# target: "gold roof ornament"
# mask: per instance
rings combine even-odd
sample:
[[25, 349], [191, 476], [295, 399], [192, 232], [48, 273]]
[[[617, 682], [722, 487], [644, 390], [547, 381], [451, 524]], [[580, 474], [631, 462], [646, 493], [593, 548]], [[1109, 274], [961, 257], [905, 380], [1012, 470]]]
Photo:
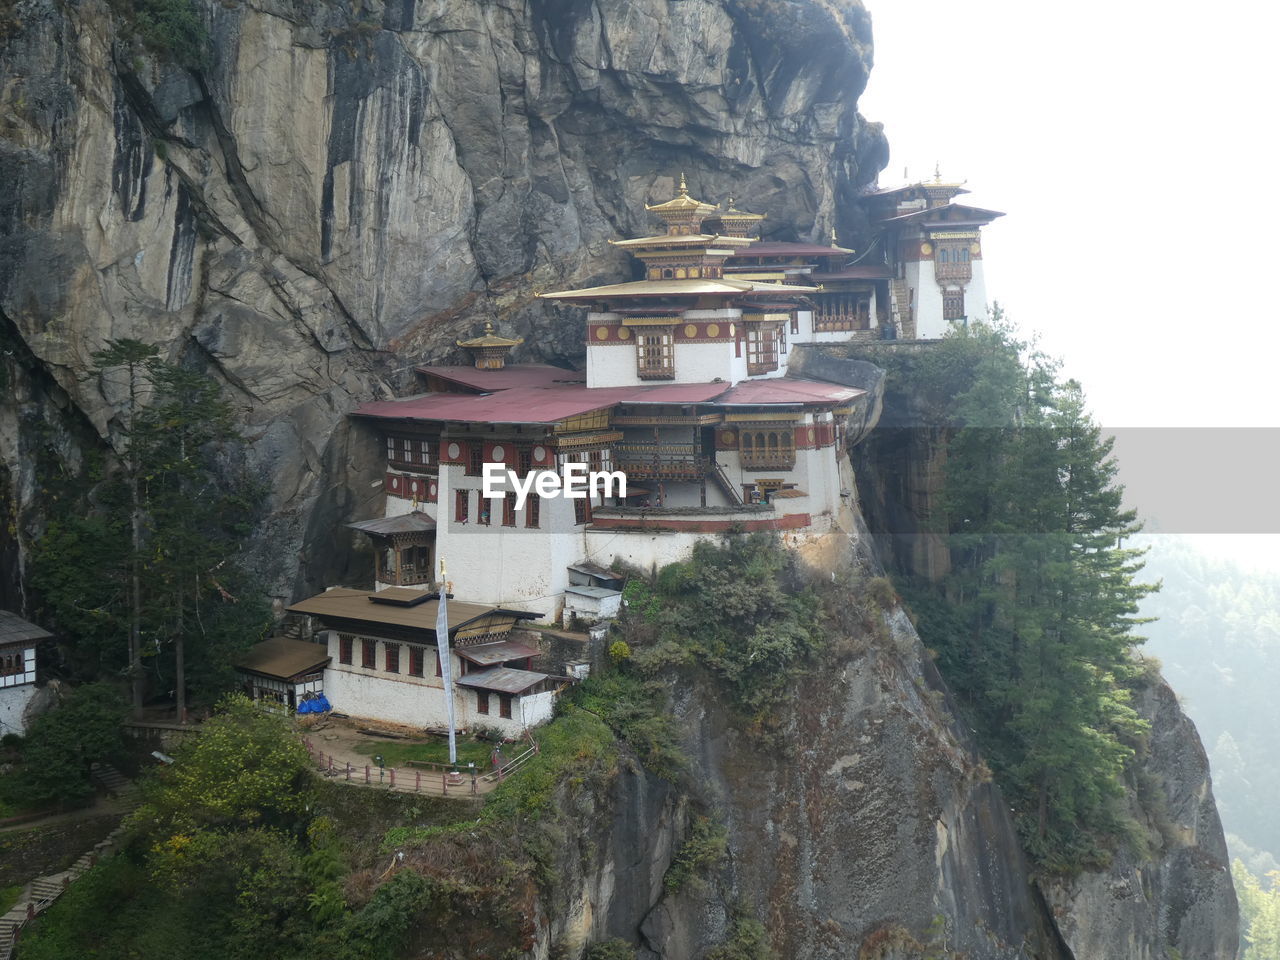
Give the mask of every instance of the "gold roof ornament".
[[744, 237], [753, 238], [752, 233], [768, 215], [756, 214], [736, 209], [732, 197], [728, 197], [726, 203], [726, 209], [714, 218], [719, 224], [723, 232], [727, 236], [740, 238]]
[[498, 336], [491, 321], [486, 321], [483, 335], [473, 339], [455, 341], [458, 346], [473, 352], [475, 369], [502, 369], [505, 365], [507, 353], [514, 347], [524, 342], [522, 338], [511, 339]]
[[684, 172], [680, 176], [678, 195], [672, 199], [656, 205], [645, 205], [646, 210], [655, 214], [666, 223], [670, 234], [696, 234], [702, 220], [711, 215], [717, 208], [713, 205], [702, 202], [690, 196]]

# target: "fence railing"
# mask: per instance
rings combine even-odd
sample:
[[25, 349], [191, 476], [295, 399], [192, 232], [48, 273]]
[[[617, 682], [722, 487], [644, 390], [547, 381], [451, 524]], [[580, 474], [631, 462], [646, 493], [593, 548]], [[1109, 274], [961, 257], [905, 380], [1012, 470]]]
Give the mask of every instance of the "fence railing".
[[307, 737], [302, 740], [319, 774], [338, 782], [408, 792], [457, 797], [474, 796], [491, 791], [507, 778], [522, 769], [539, 751], [538, 743], [527, 733], [529, 746], [510, 760], [505, 760], [487, 772], [473, 767], [458, 771], [449, 765], [426, 761], [406, 761], [412, 768], [381, 767], [371, 764], [357, 764], [320, 751]]

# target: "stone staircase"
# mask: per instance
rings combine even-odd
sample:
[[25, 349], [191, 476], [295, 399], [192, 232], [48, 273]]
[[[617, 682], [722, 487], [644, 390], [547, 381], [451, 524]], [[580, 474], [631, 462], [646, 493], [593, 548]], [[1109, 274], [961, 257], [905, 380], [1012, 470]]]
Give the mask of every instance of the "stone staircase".
[[[71, 867], [58, 873], [36, 878], [30, 882], [16, 904], [0, 917], [0, 960], [11, 960], [20, 930], [28, 922], [55, 902], [69, 886], [113, 848], [124, 827], [121, 825], [91, 849], [80, 856]], [[116, 788], [115, 796], [128, 796], [134, 789], [133, 785], [108, 765], [107, 770], [124, 785]]]

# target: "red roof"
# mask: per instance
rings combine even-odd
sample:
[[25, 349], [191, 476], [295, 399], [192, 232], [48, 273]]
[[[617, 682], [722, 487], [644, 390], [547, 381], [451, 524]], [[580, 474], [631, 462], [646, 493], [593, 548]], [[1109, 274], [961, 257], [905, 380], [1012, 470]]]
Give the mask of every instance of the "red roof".
[[519, 386], [484, 395], [436, 393], [398, 400], [363, 403], [354, 415], [382, 419], [403, 419], [476, 423], [551, 424], [572, 416], [619, 404], [688, 404], [692, 403], [759, 404], [837, 404], [863, 393], [857, 389], [797, 379], [779, 378], [768, 380], [744, 381], [729, 389], [725, 383], [660, 384], [622, 387], [588, 388], [583, 384], [545, 387]]
[[418, 372], [440, 378], [480, 392], [489, 392], [523, 386], [550, 386], [558, 382], [577, 383], [586, 382], [584, 373], [550, 365], [538, 364], [520, 364], [507, 366], [501, 369], [478, 369], [473, 366], [456, 366], [426, 365], [415, 368]]
[[966, 221], [952, 221], [944, 219], [937, 220], [940, 224], [976, 221], [986, 222], [1005, 215], [1003, 212], [962, 204], [952, 203], [887, 218], [881, 222], [885, 224], [892, 224], [905, 222], [913, 220], [929, 220], [936, 215], [942, 215], [952, 211], [960, 211], [970, 219]]
[[860, 389], [829, 383], [789, 378], [766, 379], [741, 381], [715, 402], [724, 405], [797, 404], [825, 405], [846, 402], [866, 392]]
[[873, 279], [892, 278], [894, 274], [892, 269], [886, 265], [880, 264], [860, 264], [842, 268], [838, 271], [828, 272], [815, 272], [810, 275], [811, 280], [820, 281], [850, 279]]

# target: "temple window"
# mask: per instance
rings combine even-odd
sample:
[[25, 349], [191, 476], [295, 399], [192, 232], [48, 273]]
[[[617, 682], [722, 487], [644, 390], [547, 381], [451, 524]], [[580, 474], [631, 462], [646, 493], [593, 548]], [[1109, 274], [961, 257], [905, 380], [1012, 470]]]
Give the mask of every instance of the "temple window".
[[477, 700], [477, 713], [484, 715], [489, 715], [490, 711], [490, 706], [489, 701], [490, 699], [488, 691], [476, 690]]
[[947, 320], [956, 320], [964, 317], [964, 291], [944, 291], [943, 300], [943, 318]]
[[674, 278], [674, 268], [662, 268], [662, 279], [670, 279]]
[[464, 524], [468, 522], [469, 516], [470, 490], [460, 490], [455, 492], [455, 500], [454, 517], [455, 523]]
[[512, 719], [512, 703], [513, 697], [508, 694], [499, 693], [499, 716], [506, 719]]
[[795, 466], [796, 459], [794, 441], [794, 431], [789, 428], [780, 428], [774, 427], [766, 429], [757, 428], [744, 428], [740, 431], [739, 450], [740, 461], [744, 469], [789, 469]]
[[747, 371], [749, 375], [756, 375], [778, 370], [778, 334], [772, 327], [766, 328], [754, 324], [749, 326], [746, 332], [746, 347]]
[[865, 330], [870, 328], [870, 295], [862, 292], [851, 292], [816, 296], [816, 308], [814, 312], [814, 331], [819, 332], [827, 332]]
[[435, 677], [442, 677], [442, 671], [440, 655], [438, 649], [435, 653]]
[[376, 669], [376, 641], [365, 638], [362, 642], [362, 667], [369, 669]]
[[342, 633], [339, 637], [339, 663], [351, 665], [353, 661], [353, 647], [354, 637]]
[[384, 645], [385, 657], [385, 671], [389, 673], [400, 673], [400, 644], [388, 643]]
[[516, 519], [514, 502], [514, 498], [512, 494], [508, 492], [503, 495], [502, 500], [502, 525], [508, 527], [512, 527], [516, 526]]
[[401, 548], [399, 558], [399, 566], [397, 572], [397, 583], [402, 585], [429, 582], [432, 578], [431, 546], [426, 544], [412, 544]]
[[477, 512], [476, 523], [480, 525], [490, 525], [490, 519], [491, 500], [483, 496], [482, 491], [478, 497], [478, 508]]
[[468, 460], [467, 474], [473, 476], [481, 476], [483, 473], [483, 467], [484, 463], [482, 446], [479, 442], [475, 442], [470, 445]]
[[424, 670], [424, 662], [423, 649], [419, 647], [410, 647], [409, 660], [409, 668], [408, 672], [410, 676], [422, 677]]
[[517, 452], [517, 468], [519, 475], [523, 477], [528, 475], [533, 470], [533, 461], [531, 448], [527, 446], [521, 446]]
[[638, 377], [642, 379], [674, 379], [674, 336], [669, 328], [651, 330], [638, 335], [637, 342]]
[[387, 437], [387, 455], [389, 464], [399, 467], [411, 469], [417, 467], [426, 466], [430, 463], [428, 445], [427, 440], [391, 437]]
[[534, 492], [526, 499], [525, 514], [525, 526], [528, 528], [538, 528], [540, 525], [540, 509], [541, 497]]
[[574, 499], [575, 525], [583, 525], [591, 522], [591, 507], [589, 499], [584, 497]]

